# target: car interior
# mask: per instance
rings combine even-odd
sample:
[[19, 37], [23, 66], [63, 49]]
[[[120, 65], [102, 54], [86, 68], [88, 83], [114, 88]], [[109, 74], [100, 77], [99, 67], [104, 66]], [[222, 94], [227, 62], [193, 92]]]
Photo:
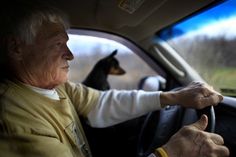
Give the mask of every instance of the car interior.
[[[164, 90], [177, 90], [182, 87], [195, 80], [205, 81], [178, 56], [172, 55], [172, 51], [168, 47], [161, 39], [157, 40], [156, 36], [160, 30], [167, 28], [173, 24], [178, 22], [195, 14], [224, 2], [217, 0], [194, 1], [180, 0], [182, 1], [168, 0], [141, 0], [137, 1], [131, 0], [119, 0], [115, 1], [105, 0], [92, 0], [88, 1], [74, 0], [67, 0], [69, 1], [59, 0], [55, 1], [51, 0], [54, 5], [67, 13], [70, 19], [71, 25], [69, 32], [73, 34], [77, 32], [93, 36], [98, 36], [115, 40], [123, 43], [127, 46], [150, 66], [164, 76], [166, 80], [166, 85]], [[231, 156], [235, 156], [236, 140], [235, 134], [236, 129], [233, 124], [235, 121], [236, 99], [233, 97], [225, 96], [223, 102], [216, 107], [210, 107], [200, 111], [189, 109], [185, 109], [177, 106], [168, 107], [160, 111], [153, 112], [138, 118], [107, 128], [92, 128], [84, 124], [86, 129], [89, 142], [94, 156], [112, 156], [129, 156], [148, 156], [153, 149], [163, 144], [182, 126], [194, 122], [203, 113], [207, 114], [209, 118], [209, 123], [207, 131], [215, 132], [220, 134], [224, 137], [225, 143], [230, 149]], [[173, 66], [174, 59], [177, 60]]]
[[[165, 85], [157, 89], [162, 91], [177, 90], [193, 81], [202, 81], [207, 82], [201, 74], [197, 73], [191, 65], [180, 55], [176, 54], [174, 49], [161, 37], [160, 32], [165, 29], [170, 27], [175, 24], [215, 6], [222, 4], [226, 0], [206, 0], [202, 1], [176, 0], [76, 0], [45, 0], [63, 11], [68, 15], [71, 26], [67, 33], [72, 34], [86, 35], [110, 39], [119, 42], [126, 46], [135, 54], [140, 58], [158, 74], [165, 78]], [[224, 138], [225, 144], [230, 150], [230, 157], [236, 156], [236, 100], [235, 95], [224, 95], [224, 99], [221, 103], [214, 107], [210, 107], [200, 110], [182, 108], [177, 104], [174, 106], [168, 106], [160, 111], [156, 111], [128, 121], [106, 128], [92, 128], [82, 118], [82, 123], [90, 145], [92, 153], [94, 157], [107, 157], [109, 156], [116, 157], [120, 156], [125, 157], [146, 157], [156, 148], [166, 143], [171, 136], [183, 126], [195, 122], [203, 113], [207, 114], [210, 121], [206, 131], [218, 133]], [[137, 89], [144, 89], [141, 85]], [[236, 84], [234, 84], [233, 89], [236, 89]], [[169, 31], [170, 34], [174, 32]]]

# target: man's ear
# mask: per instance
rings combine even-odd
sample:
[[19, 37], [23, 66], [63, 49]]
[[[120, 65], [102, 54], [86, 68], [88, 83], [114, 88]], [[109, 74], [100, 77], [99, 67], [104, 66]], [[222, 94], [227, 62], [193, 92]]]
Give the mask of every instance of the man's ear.
[[21, 60], [23, 55], [22, 46], [23, 46], [21, 40], [17, 38], [8, 38], [7, 45], [7, 46], [9, 57], [14, 58], [16, 60]]

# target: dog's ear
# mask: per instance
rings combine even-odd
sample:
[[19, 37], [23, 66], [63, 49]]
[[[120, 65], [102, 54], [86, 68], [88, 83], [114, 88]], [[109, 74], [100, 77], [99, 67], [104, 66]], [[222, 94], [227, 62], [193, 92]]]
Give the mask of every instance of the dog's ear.
[[115, 55], [116, 55], [118, 50], [117, 49], [115, 50], [110, 54], [106, 57], [105, 56], [104, 60], [112, 60]]
[[109, 56], [110, 57], [114, 57], [117, 53], [118, 50], [117, 49], [113, 51]]

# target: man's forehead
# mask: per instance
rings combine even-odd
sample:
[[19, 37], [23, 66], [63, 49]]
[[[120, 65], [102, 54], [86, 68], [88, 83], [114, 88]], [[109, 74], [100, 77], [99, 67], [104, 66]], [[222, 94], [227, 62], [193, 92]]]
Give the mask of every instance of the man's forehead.
[[39, 39], [45, 39], [43, 40], [47, 39], [46, 40], [53, 38], [60, 37], [64, 37], [68, 38], [66, 31], [63, 25], [62, 24], [54, 23], [44, 23], [46, 24], [42, 24], [41, 28], [39, 30], [37, 35]]

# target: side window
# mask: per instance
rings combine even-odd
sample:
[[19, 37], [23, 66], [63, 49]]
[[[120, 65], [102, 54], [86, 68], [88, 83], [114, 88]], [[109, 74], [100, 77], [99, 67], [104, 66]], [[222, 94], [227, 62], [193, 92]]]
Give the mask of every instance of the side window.
[[[114, 89], [137, 89], [140, 81], [143, 77], [148, 76], [155, 76], [158, 74], [154, 70], [147, 65], [145, 61], [144, 61], [136, 54], [132, 50], [125, 46], [115, 41], [107, 39], [96, 37], [81, 35], [69, 34], [68, 46], [74, 55], [74, 60], [70, 62], [70, 68], [69, 79], [76, 83], [81, 83], [87, 76], [92, 69], [95, 64], [101, 59], [109, 55], [115, 50], [117, 50], [117, 54], [114, 56], [118, 59], [120, 67], [121, 67], [127, 72], [123, 75], [108, 75], [108, 82], [110, 83], [110, 87]], [[98, 79], [97, 77], [93, 79]]]

